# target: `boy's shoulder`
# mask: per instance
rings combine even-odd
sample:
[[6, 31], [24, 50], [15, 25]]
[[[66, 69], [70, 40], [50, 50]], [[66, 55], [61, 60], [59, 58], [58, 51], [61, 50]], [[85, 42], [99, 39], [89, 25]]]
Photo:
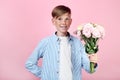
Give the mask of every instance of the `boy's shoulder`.
[[51, 39], [55, 38], [55, 35], [49, 35], [49, 36], [42, 38], [41, 41], [47, 41]]
[[48, 36], [43, 38], [39, 41], [48, 41], [46, 40], [50, 39], [51, 36]]
[[51, 36], [46, 36], [48, 37], [45, 37], [39, 40], [38, 45], [45, 44], [43, 45], [47, 45], [50, 41]]
[[69, 36], [75, 41], [80, 41], [80, 39], [72, 35]]
[[72, 39], [74, 44], [82, 44], [82, 43], [81, 39], [75, 36], [71, 35], [71, 39]]

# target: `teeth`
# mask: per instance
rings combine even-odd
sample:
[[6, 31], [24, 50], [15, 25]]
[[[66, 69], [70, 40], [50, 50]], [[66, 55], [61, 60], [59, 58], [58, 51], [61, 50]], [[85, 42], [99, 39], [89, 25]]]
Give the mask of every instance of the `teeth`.
[[60, 26], [63, 27], [67, 27], [65, 26]]
[[61, 28], [66, 29], [66, 26], [61, 26]]
[[65, 25], [60, 25], [63, 26], [67, 26]]

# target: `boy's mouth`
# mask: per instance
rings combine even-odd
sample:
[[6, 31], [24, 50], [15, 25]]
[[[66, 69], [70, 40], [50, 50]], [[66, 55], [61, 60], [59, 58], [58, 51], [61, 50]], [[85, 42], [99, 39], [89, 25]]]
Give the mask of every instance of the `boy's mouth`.
[[59, 26], [63, 29], [67, 29], [67, 26]]
[[66, 25], [62, 25], [59, 27], [63, 28], [67, 28], [67, 26]]

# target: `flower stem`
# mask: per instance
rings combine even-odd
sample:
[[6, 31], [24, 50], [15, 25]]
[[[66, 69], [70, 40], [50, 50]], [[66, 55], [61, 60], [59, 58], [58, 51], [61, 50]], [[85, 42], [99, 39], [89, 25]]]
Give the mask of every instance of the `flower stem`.
[[93, 73], [95, 71], [94, 68], [94, 63], [92, 62], [90, 62], [90, 73]]

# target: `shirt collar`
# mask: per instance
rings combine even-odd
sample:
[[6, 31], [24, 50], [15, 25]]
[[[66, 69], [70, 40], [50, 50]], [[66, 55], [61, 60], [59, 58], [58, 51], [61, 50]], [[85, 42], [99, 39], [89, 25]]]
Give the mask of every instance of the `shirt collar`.
[[[55, 32], [54, 35], [55, 40], [58, 41], [60, 40], [58, 36], [55, 34], [58, 32]], [[68, 31], [67, 33], [69, 41], [72, 40], [72, 37]]]

